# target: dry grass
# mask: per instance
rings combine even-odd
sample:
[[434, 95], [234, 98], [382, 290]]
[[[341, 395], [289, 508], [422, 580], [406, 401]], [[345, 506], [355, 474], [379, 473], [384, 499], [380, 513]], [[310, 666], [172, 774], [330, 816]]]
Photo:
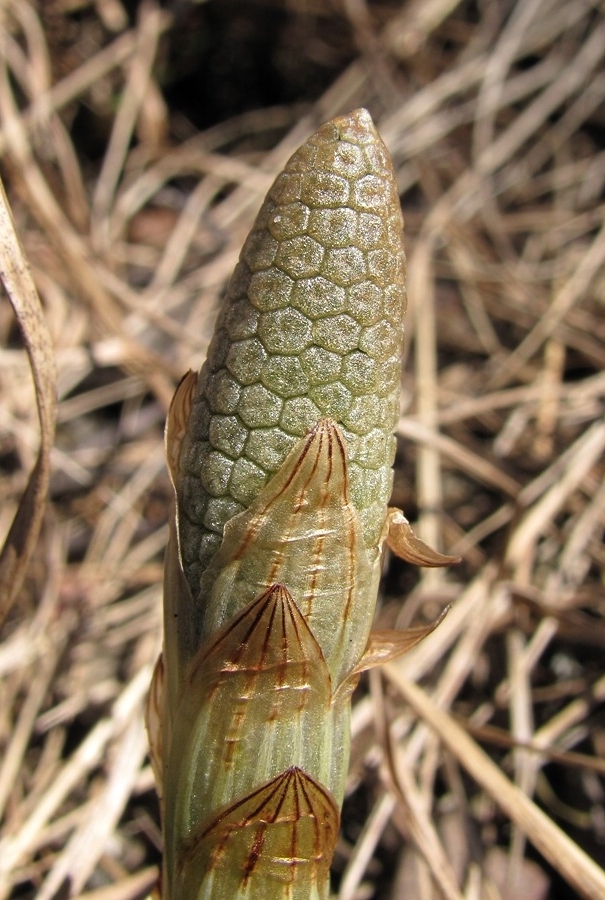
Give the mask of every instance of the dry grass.
[[[161, 444], [164, 417], [176, 380], [204, 357], [219, 298], [262, 197], [285, 159], [319, 122], [360, 105], [369, 107], [394, 157], [406, 220], [411, 304], [395, 498], [428, 541], [465, 558], [458, 570], [422, 574], [390, 561], [381, 616], [383, 626], [428, 620], [449, 601], [453, 609], [436, 632], [409, 655], [363, 685], [355, 705], [353, 762], [334, 879], [340, 899], [605, 897], [604, 620], [605, 194], [605, 17], [599, 0], [506, 0], [502, 3], [233, 0], [157, 5], [115, 0], [5, 0], [0, 6], [0, 147], [2, 172], [20, 239], [29, 260], [55, 350], [58, 415], [48, 504], [39, 538], [32, 515], [0, 562], [0, 602], [9, 613], [0, 647], [0, 898], [77, 896], [107, 900], [145, 897], [155, 879], [161, 839], [141, 715], [160, 638], [160, 583], [169, 491]], [[31, 334], [31, 295], [1, 307], [0, 532], [4, 541], [41, 445], [36, 400], [41, 406], [44, 457], [51, 432], [53, 369]], [[11, 276], [4, 250], [0, 274], [9, 294]], [[4, 248], [11, 229], [3, 215]]]

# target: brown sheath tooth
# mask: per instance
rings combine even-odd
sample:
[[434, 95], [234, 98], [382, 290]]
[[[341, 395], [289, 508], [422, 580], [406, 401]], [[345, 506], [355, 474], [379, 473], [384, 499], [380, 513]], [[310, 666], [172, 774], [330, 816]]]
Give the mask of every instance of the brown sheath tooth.
[[[227, 807], [193, 837], [178, 863], [177, 896], [189, 898], [210, 897], [213, 882], [218, 875], [223, 897], [251, 896], [256, 897], [280, 896], [294, 900], [306, 900], [327, 896], [327, 875], [338, 835], [339, 813], [329, 793], [298, 767], [292, 767], [255, 791]], [[249, 895], [245, 889], [252, 879], [258, 879], [259, 890]]]

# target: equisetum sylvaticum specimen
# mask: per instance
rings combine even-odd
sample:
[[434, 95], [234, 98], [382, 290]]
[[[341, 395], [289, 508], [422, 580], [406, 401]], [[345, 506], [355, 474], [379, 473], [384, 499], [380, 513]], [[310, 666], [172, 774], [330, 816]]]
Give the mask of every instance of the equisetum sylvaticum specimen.
[[403, 225], [391, 160], [365, 109], [324, 124], [292, 157], [268, 193], [235, 268], [202, 371], [186, 375], [175, 394], [166, 427], [167, 458], [176, 498], [165, 570], [164, 651], [155, 671], [148, 712], [151, 749], [161, 799], [165, 848], [161, 892], [166, 900], [257, 898], [267, 900], [326, 898], [348, 763], [350, 698], [361, 672], [407, 650], [432, 629], [372, 633], [384, 541], [399, 555], [420, 566], [452, 562], [419, 542], [401, 512], [387, 508], [392, 482], [405, 305]]

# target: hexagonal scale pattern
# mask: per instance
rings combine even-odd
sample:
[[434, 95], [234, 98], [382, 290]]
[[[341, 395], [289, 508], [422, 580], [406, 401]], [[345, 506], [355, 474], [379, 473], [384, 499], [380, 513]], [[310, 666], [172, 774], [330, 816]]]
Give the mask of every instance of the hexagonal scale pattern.
[[390, 490], [405, 302], [402, 218], [389, 155], [365, 109], [324, 124], [292, 157], [270, 190], [246, 242], [232, 278], [200, 378], [180, 458], [180, 534], [185, 570], [195, 597], [199, 575], [219, 546], [221, 532], [228, 518], [247, 506], [282, 461], [296, 439], [322, 416], [332, 416], [344, 430], [349, 454], [352, 498], [360, 513], [367, 547], [376, 546]]

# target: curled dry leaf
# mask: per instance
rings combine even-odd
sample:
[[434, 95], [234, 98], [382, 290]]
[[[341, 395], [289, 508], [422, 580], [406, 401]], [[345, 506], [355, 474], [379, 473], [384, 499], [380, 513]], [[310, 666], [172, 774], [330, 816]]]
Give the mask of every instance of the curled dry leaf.
[[4, 189], [0, 181], [0, 276], [13, 308], [23, 336], [33, 375], [40, 428], [40, 445], [37, 458], [0, 555], [0, 627], [6, 619], [23, 582], [28, 563], [35, 546], [41, 525], [49, 487], [51, 463], [50, 456], [54, 438], [57, 406], [56, 393], [56, 374], [53, 348], [33, 279], [16, 231]]

